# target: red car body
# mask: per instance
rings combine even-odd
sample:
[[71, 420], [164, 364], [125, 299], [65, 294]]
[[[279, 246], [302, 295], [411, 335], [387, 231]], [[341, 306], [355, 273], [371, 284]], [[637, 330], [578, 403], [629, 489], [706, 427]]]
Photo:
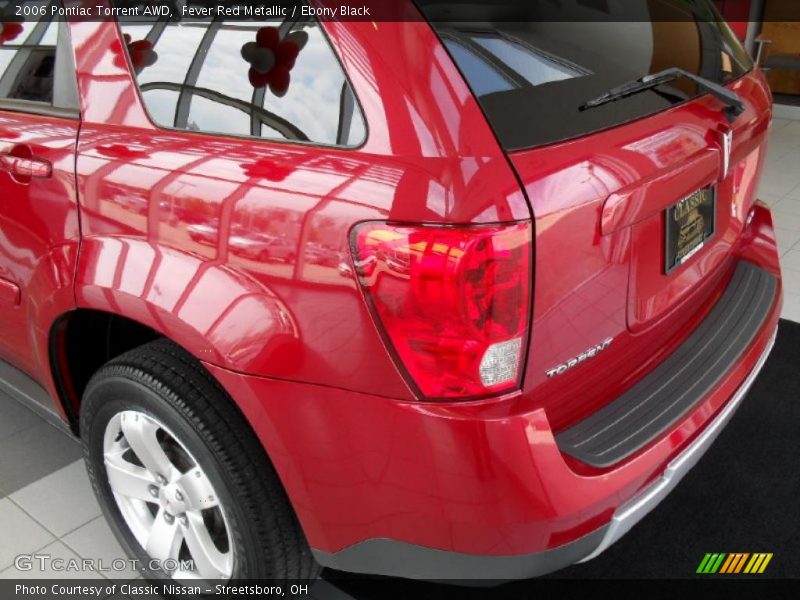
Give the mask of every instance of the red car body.
[[[506, 154], [499, 146], [475, 98], [429, 24], [421, 22], [324, 22], [362, 107], [368, 131], [364, 145], [352, 150], [159, 129], [148, 118], [130, 69], [114, 59], [121, 37], [115, 23], [70, 22], [80, 102], [80, 119], [1, 111], [0, 138], [5, 153], [27, 150], [52, 165], [52, 177], [28, 180], [2, 173], [1, 356], [47, 388], [67, 422], [80, 408], [64, 368], [69, 360], [60, 337], [75, 310], [119, 314], [173, 340], [199, 359], [230, 394], [257, 434], [276, 469], [319, 562], [344, 569], [417, 576], [465, 576], [465, 569], [433, 561], [430, 571], [401, 552], [380, 557], [383, 540], [447, 557], [486, 557], [499, 560], [536, 555], [592, 539], [595, 547], [619, 508], [647, 489], [723, 410], [768, 349], [782, 307], [779, 291], [752, 342], [715, 387], [669, 430], [618, 463], [599, 468], [561, 452], [555, 435], [608, 404], [666, 359], [699, 326], [724, 291], [738, 263], [745, 260], [781, 278], [769, 209], [755, 200], [771, 116], [771, 97], [758, 69], [728, 85], [745, 101], [745, 112], [735, 121], [729, 173], [721, 178], [718, 134], [726, 125], [713, 97], [703, 96], [656, 115], [570, 141]], [[356, 279], [345, 267], [353, 225], [372, 220], [453, 225], [531, 221], [534, 230], [530, 338], [521, 388], [476, 401], [427, 401], [417, 396], [388, 349]], [[260, 262], [229, 248], [226, 235], [245, 206], [250, 213], [283, 211], [300, 223], [327, 222], [334, 232], [328, 244], [332, 260], [306, 264], [300, 249], [290, 262]], [[717, 233], [701, 257], [667, 275], [649, 268], [663, 253], [661, 212], [669, 204], [716, 181], [721, 205]], [[546, 371], [608, 338], [614, 341], [602, 353], [555, 378]], [[544, 569], [498, 568], [498, 576], [535, 574], [586, 557], [582, 549]], [[213, 222], [220, 235], [210, 243], [193, 241], [185, 226]], [[361, 563], [353, 548], [376, 539], [374, 562]], [[301, 226], [286, 233], [298, 249], [307, 243]], [[434, 211], [428, 198], [433, 185], [447, 202]], [[131, 197], [149, 208], [144, 212], [130, 210]]]

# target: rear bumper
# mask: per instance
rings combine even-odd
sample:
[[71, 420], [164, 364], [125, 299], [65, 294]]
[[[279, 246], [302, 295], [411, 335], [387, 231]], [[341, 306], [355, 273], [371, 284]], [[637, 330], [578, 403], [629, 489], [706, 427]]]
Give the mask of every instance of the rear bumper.
[[640, 493], [617, 509], [599, 545], [579, 562], [583, 562], [594, 558], [618, 540], [663, 500], [706, 452], [736, 411], [763, 367], [773, 347], [777, 332], [777, 328], [770, 338], [767, 346], [754, 368], [726, 406], [691, 444], [685, 450], [669, 463], [663, 474]]
[[592, 414], [557, 435], [556, 439], [563, 452], [592, 467], [603, 468], [618, 464], [674, 427], [676, 423], [727, 376], [763, 327], [775, 300], [778, 282], [772, 274], [748, 261], [740, 261], [723, 294], [695, 330], [654, 369], [619, 396]]
[[483, 556], [443, 551], [387, 539], [374, 539], [355, 544], [335, 553], [313, 550], [315, 557], [320, 564], [340, 570], [399, 575], [419, 579], [493, 579], [502, 580], [528, 578], [548, 573], [578, 562], [584, 562], [597, 556], [618, 540], [660, 503], [706, 452], [738, 408], [767, 359], [775, 340], [775, 331], [755, 367], [725, 407], [690, 445], [668, 464], [661, 476], [617, 509], [609, 523], [575, 541], [540, 552], [513, 556]]
[[[475, 403], [414, 403], [319, 386], [254, 377], [208, 366], [249, 419], [273, 462], [319, 563], [341, 570], [430, 579], [510, 579], [536, 576], [597, 555], [618, 539], [662, 499], [703, 454], [736, 409], [770, 351], [782, 305], [779, 279], [771, 305], [751, 340], [711, 388], [699, 394], [690, 409], [665, 432], [618, 463], [608, 467], [579, 469], [558, 445], [544, 409], [531, 407], [519, 394]], [[777, 276], [780, 272], [768, 209], [758, 206], [738, 257]]]

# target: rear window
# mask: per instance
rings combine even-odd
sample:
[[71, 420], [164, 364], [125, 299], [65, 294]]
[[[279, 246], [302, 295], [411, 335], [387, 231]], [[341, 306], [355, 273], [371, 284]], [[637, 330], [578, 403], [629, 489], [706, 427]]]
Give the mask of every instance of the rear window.
[[[452, 5], [445, 0], [417, 0], [417, 5], [435, 29], [479, 101], [502, 145], [508, 150], [523, 149], [568, 140], [660, 112], [699, 95], [697, 84], [685, 77], [601, 106], [581, 111], [584, 103], [618, 85], [676, 66], [722, 85], [743, 76], [754, 64], [727, 25], [707, 0], [642, 0], [639, 14], [631, 15], [631, 4], [595, 0], [557, 3], [533, 0], [524, 4], [481, 2], [470, 3], [470, 22], [453, 22]], [[619, 14], [613, 12], [618, 4]]]

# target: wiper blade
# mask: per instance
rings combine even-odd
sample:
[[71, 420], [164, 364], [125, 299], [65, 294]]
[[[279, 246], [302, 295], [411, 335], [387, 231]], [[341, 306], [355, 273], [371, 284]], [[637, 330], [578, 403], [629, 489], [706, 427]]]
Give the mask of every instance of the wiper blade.
[[738, 94], [712, 81], [678, 67], [673, 67], [618, 86], [586, 102], [579, 109], [585, 110], [603, 105], [658, 86], [682, 77], [688, 78], [696, 82], [699, 87], [714, 96], [726, 105], [723, 112], [730, 124], [744, 111], [745, 106]]
[[672, 81], [678, 78], [680, 74], [676, 74], [660, 72], [655, 74], [647, 75], [639, 79], [615, 87], [600, 95], [585, 102], [580, 108], [582, 110], [597, 107], [617, 100], [658, 86], [665, 83]]

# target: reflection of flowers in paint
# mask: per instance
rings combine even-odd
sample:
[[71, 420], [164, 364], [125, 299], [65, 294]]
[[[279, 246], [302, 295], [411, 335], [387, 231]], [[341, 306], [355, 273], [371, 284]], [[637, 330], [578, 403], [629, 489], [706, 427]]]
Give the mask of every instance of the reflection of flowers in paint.
[[240, 163], [240, 166], [247, 177], [255, 179], [263, 178], [270, 181], [279, 182], [284, 180], [295, 170], [294, 166], [288, 165], [285, 161], [263, 158], [254, 162], [246, 163]]
[[21, 23], [11, 21], [13, 22], [0, 22], [0, 44], [11, 41], [18, 37], [23, 30]]
[[112, 145], [98, 146], [97, 151], [99, 154], [113, 158], [129, 160], [150, 156], [146, 151], [133, 149], [128, 146], [121, 144], [110, 144]]
[[[155, 63], [158, 59], [158, 55], [153, 49], [153, 44], [147, 40], [142, 40], [132, 41], [130, 34], [124, 34], [124, 39], [129, 57], [134, 70], [138, 74], [142, 69]], [[125, 63], [121, 47], [118, 43], [115, 43], [111, 50], [117, 55], [114, 60], [115, 66], [124, 67]]]
[[284, 96], [288, 90], [291, 79], [290, 73], [300, 52], [308, 40], [308, 34], [303, 31], [295, 31], [287, 35], [281, 41], [279, 29], [270, 25], [259, 29], [256, 35], [256, 40], [242, 45], [241, 56], [251, 65], [247, 75], [254, 88], [263, 88], [268, 86], [273, 94], [280, 97]]

